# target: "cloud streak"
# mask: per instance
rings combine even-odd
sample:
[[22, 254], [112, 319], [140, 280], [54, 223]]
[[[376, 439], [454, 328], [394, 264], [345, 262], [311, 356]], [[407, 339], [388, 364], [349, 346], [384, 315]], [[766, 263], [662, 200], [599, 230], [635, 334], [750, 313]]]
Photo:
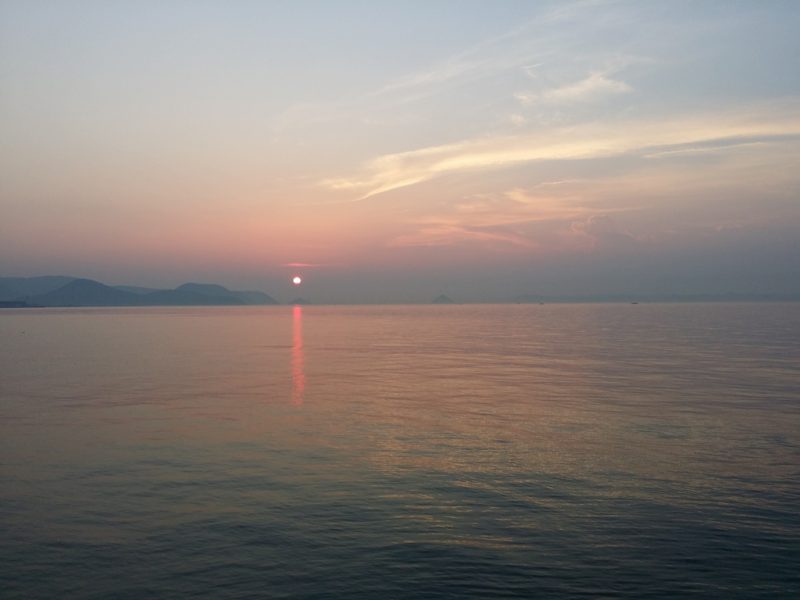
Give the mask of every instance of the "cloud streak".
[[557, 104], [590, 102], [606, 96], [615, 95], [631, 92], [633, 88], [624, 81], [613, 79], [601, 72], [596, 72], [583, 79], [569, 84], [539, 92], [517, 92], [514, 96], [520, 103], [526, 106], [538, 104]]
[[541, 56], [546, 54], [542, 41], [548, 26], [558, 21], [576, 20], [588, 10], [606, 4], [608, 0], [579, 0], [545, 10], [534, 18], [510, 30], [486, 39], [465, 50], [438, 62], [426, 69], [397, 78], [371, 93], [371, 97], [387, 96], [415, 99], [429, 95], [440, 85], [455, 84], [482, 78], [497, 72], [518, 68], [529, 71], [541, 64], [531, 64], [531, 56]]
[[327, 266], [329, 266], [329, 263], [317, 263], [295, 262], [288, 262], [290, 263], [285, 263], [281, 266], [299, 268], [317, 268]]
[[427, 181], [443, 175], [490, 169], [499, 169], [522, 163], [541, 161], [587, 160], [632, 154], [653, 155], [674, 150], [686, 151], [692, 148], [722, 148], [745, 142], [751, 144], [760, 142], [795, 141], [800, 133], [800, 117], [795, 109], [791, 114], [776, 114], [775, 107], [754, 112], [700, 115], [691, 117], [632, 122], [597, 122], [584, 125], [546, 130], [524, 135], [487, 137], [381, 156], [369, 162], [355, 174], [325, 179], [321, 185], [334, 190], [351, 190], [359, 194], [352, 200], [362, 200]]
[[585, 245], [586, 231], [577, 236], [572, 224], [588, 222], [594, 218], [625, 210], [606, 203], [601, 207], [589, 206], [568, 189], [559, 195], [535, 189], [514, 188], [499, 194], [489, 194], [473, 196], [406, 224], [407, 230], [391, 239], [387, 246], [399, 247], [462, 246], [467, 245], [489, 247], [499, 251], [532, 252], [545, 251], [557, 247]]

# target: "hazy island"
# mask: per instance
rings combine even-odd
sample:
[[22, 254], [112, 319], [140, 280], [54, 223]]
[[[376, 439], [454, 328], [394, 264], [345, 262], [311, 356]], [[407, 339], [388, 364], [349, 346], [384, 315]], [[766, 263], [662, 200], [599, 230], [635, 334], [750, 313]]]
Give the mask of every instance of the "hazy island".
[[27, 278], [0, 278], [0, 308], [55, 307], [92, 307], [111, 306], [115, 307], [136, 306], [225, 306], [248, 305], [274, 305], [279, 303], [265, 292], [248, 290], [241, 291], [230, 290], [218, 284], [187, 283], [172, 289], [161, 289], [122, 285], [110, 286], [94, 280], [59, 276], [46, 276]]

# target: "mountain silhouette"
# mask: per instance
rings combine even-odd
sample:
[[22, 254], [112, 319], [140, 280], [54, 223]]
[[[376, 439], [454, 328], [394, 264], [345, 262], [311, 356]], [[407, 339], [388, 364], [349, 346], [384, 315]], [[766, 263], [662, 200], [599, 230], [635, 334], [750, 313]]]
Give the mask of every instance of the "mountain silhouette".
[[142, 295], [162, 290], [155, 288], [143, 287], [139, 286], [121, 285], [115, 285], [114, 288], [119, 290], [133, 293], [138, 295]]
[[24, 302], [31, 306], [62, 307], [139, 306], [204, 306], [227, 305], [256, 305], [279, 304], [276, 300], [267, 294], [257, 291], [232, 291], [220, 285], [191, 283], [184, 284], [175, 289], [168, 290], [133, 286], [109, 286], [95, 280], [64, 277], [47, 277], [43, 278], [0, 278], [0, 302]]
[[40, 276], [31, 278], [15, 277], [0, 277], [0, 300], [24, 300], [32, 296], [44, 294], [57, 289], [76, 279], [75, 277], [61, 276]]
[[246, 304], [240, 299], [232, 296], [223, 296], [209, 295], [184, 289], [178, 288], [173, 290], [160, 290], [139, 296], [140, 301], [140, 305], [153, 306], [202, 306], [225, 305], [242, 305]]
[[455, 303], [452, 299], [447, 296], [443, 294], [441, 294], [432, 300], [433, 305], [434, 304], [455, 304]]
[[111, 287], [90, 279], [75, 279], [55, 290], [39, 295], [33, 296], [28, 299], [29, 303], [41, 306], [62, 307], [115, 306], [134, 306], [142, 304], [140, 296]]
[[262, 292], [254, 291], [234, 291], [217, 284], [190, 283], [186, 283], [176, 288], [176, 291], [189, 292], [196, 293], [215, 298], [233, 301], [224, 303], [235, 303], [252, 305], [271, 304], [279, 304], [276, 300], [270, 296]]
[[174, 289], [177, 291], [197, 293], [209, 296], [229, 297], [232, 296], [232, 292], [223, 286], [216, 284], [190, 283], [185, 283]]

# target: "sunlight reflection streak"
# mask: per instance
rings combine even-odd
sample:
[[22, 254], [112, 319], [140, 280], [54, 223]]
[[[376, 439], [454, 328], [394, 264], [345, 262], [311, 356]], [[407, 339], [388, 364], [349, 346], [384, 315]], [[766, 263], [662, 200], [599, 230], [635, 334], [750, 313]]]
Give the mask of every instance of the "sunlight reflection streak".
[[292, 370], [292, 404], [299, 406], [303, 404], [303, 397], [305, 385], [302, 321], [302, 307], [297, 305], [293, 307], [293, 338], [291, 364]]

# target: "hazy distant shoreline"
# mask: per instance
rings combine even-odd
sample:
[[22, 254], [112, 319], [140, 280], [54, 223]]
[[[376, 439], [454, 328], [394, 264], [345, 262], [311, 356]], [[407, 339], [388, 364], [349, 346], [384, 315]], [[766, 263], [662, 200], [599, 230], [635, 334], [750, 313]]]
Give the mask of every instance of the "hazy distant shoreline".
[[340, 302], [319, 302], [312, 298], [295, 298], [285, 303], [262, 291], [250, 290], [236, 291], [217, 284], [199, 283], [185, 283], [173, 289], [163, 289], [126, 285], [111, 286], [94, 280], [61, 276], [25, 277], [0, 277], [0, 308], [130, 307], [165, 306], [246, 306], [323, 304], [328, 305], [435, 304], [439, 305], [460, 304], [547, 304], [650, 303], [739, 302], [800, 302], [800, 294], [738, 293], [716, 294], [639, 294], [553, 295], [524, 294], [500, 299], [459, 298], [441, 294], [429, 300], [386, 302], [368, 302], [356, 300]]
[[61, 276], [47, 276], [28, 278], [0, 278], [0, 307], [13, 308], [40, 307], [95, 307], [178, 306], [222, 306], [273, 305], [278, 303], [275, 299], [261, 291], [245, 290], [230, 290], [217, 284], [185, 283], [173, 289], [161, 289], [122, 285], [110, 286], [94, 280]]

